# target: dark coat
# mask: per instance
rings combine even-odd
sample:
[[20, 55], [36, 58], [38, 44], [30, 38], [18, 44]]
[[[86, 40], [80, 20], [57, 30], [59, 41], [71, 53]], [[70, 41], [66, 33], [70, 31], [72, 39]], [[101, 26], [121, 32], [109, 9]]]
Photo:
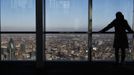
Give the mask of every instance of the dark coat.
[[128, 24], [128, 23], [125, 19], [119, 20], [120, 19], [116, 19], [114, 20], [106, 27], [101, 31], [104, 32], [108, 30], [113, 27], [114, 27], [115, 30], [114, 41], [113, 47], [116, 48], [129, 48], [128, 43], [128, 39], [126, 31], [127, 29], [129, 32], [133, 32]]

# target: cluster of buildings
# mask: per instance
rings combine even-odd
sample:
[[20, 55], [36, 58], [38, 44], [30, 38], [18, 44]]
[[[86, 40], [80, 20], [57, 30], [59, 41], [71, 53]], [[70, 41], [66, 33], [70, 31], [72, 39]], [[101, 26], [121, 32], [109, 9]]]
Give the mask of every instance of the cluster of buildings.
[[[93, 34], [92, 37], [92, 59], [95, 60], [106, 60], [104, 61], [113, 60], [111, 61], [115, 60], [115, 54], [114, 56], [115, 51], [114, 53], [113, 43], [114, 39], [114, 34]], [[126, 49], [126, 60], [129, 61], [130, 59], [130, 61], [134, 59], [134, 56], [133, 43], [132, 35], [128, 35], [129, 49]]]
[[52, 60], [61, 61], [59, 60], [68, 61], [75, 61], [79, 60], [77, 61], [87, 60], [88, 58], [88, 36], [83, 34], [47, 34], [46, 37], [46, 48], [45, 50], [46, 60]]
[[[84, 60], [88, 60], [88, 37], [85, 33], [85, 35], [75, 34], [47, 34], [46, 39], [46, 46], [45, 50], [46, 60], [59, 60], [57, 61], [64, 60], [62, 61], [66, 60], [68, 61], [73, 60], [77, 60], [81, 61]], [[114, 35], [115, 34], [93, 34], [92, 37], [92, 50], [91, 52], [92, 60], [99, 61], [99, 60], [101, 61], [105, 60], [103, 61], [115, 61], [115, 51], [113, 47]], [[133, 41], [133, 40], [131, 35], [128, 35], [129, 49], [126, 49], [126, 59], [127, 61], [131, 60], [130, 61], [134, 59]]]
[[[45, 49], [44, 47], [45, 53], [45, 58], [46, 60], [61, 61], [84, 61], [88, 60], [89, 53], [88, 49], [89, 51], [88, 41], [91, 41], [89, 40], [88, 39], [88, 35], [86, 34], [46, 34], [46, 37], [44, 45], [45, 45]], [[11, 34], [2, 34], [1, 37], [1, 60], [36, 60], [36, 42], [35, 35], [17, 34], [9, 35]], [[93, 34], [92, 37], [92, 50], [91, 52], [92, 60], [95, 60], [114, 61], [115, 59], [113, 44], [114, 36], [113, 34]], [[126, 50], [126, 60], [133, 60], [134, 58], [133, 41], [132, 36], [129, 36], [128, 39], [129, 45], [129, 49]]]
[[36, 56], [36, 43], [35, 36], [31, 34], [32, 35], [28, 34], [30, 35], [22, 34], [23, 35], [19, 34], [15, 34], [13, 35], [7, 34], [2, 34], [1, 37], [2, 35], [1, 40], [1, 60], [35, 60]]

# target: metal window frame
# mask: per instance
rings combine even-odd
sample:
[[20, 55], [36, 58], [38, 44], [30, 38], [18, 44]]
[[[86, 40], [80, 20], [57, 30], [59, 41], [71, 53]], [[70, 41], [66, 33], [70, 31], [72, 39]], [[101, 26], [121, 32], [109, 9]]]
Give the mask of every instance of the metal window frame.
[[[99, 32], [93, 31], [92, 34], [114, 34], [114, 32], [105, 32], [101, 33]], [[134, 0], [133, 1], [133, 13], [132, 26], [133, 31], [134, 29]], [[133, 40], [132, 38], [133, 41], [133, 45], [134, 43], [134, 33], [128, 32], [126, 33], [128, 34], [132, 34], [133, 36]], [[110, 62], [112, 61], [107, 60], [109, 61], [102, 60], [98, 60], [101, 61]], [[134, 62], [134, 60], [130, 61], [124, 61], [127, 62]], [[92, 60], [92, 62], [96, 62], [96, 60]], [[111, 62], [116, 62], [114, 61], [113, 61]], [[134, 46], [133, 49], [134, 51]], [[93, 4], [93, 3], [92, 2], [92, 4]], [[91, 23], [91, 25], [92, 25], [92, 24]], [[91, 51], [92, 51], [92, 50], [91, 49]], [[92, 55], [91, 56], [92, 58]], [[97, 60], [97, 62], [98, 62], [98, 61]]]
[[[88, 0], [88, 31], [86, 32], [46, 32], [45, 25], [46, 27], [45, 18], [46, 20], [45, 14], [46, 16], [46, 8], [45, 4], [46, 0], [36, 0], [36, 12], [35, 10], [36, 14], [36, 30], [35, 32], [31, 32], [23, 31], [22, 32], [12, 31], [4, 32], [0, 31], [0, 42], [1, 40], [1, 34], [35, 34], [36, 36], [36, 59], [35, 61], [37, 65], [37, 67], [42, 67], [44, 65], [44, 61], [46, 64], [46, 62], [51, 63], [51, 62], [45, 60], [45, 55], [44, 51], [45, 47], [44, 41], [45, 43], [46, 34], [87, 34], [88, 36], [88, 48], [89, 46], [88, 50], [89, 48], [88, 55], [88, 60], [84, 62], [88, 62], [88, 63], [92, 62], [92, 54], [91, 56], [92, 50], [91, 51], [92, 45], [92, 34], [102, 34], [97, 32], [92, 32], [92, 0]], [[72, 63], [77, 61], [65, 61], [65, 62]], [[105, 34], [110, 34], [114, 32], [105, 32], [107, 33], [102, 33]], [[0, 62], [1, 60], [1, 49], [0, 51]], [[0, 18], [0, 23], [1, 23], [1, 16]], [[53, 62], [57, 62], [58, 61], [51, 61]], [[78, 61], [76, 62], [81, 62], [83, 61]], [[0, 28], [1, 28], [1, 24], [0, 24]], [[59, 61], [59, 62], [63, 62], [63, 61]], [[1, 47], [1, 42], [0, 45]], [[134, 1], [133, 4], [134, 5]], [[134, 6], [133, 7], [134, 10]], [[0, 10], [1, 11], [1, 7]], [[133, 21], [134, 22], [134, 18]], [[133, 24], [134, 27], [134, 23]], [[44, 28], [44, 32], [43, 30]], [[0, 13], [1, 15], [1, 12]], [[22, 61], [23, 63], [23, 60]]]
[[[92, 32], [92, 16], [91, 18], [92, 14], [92, 0], [88, 0], [88, 31], [83, 31], [79, 32], [73, 31], [45, 31], [46, 29], [45, 28], [47, 27], [44, 27], [44, 35], [49, 34], [87, 34], [88, 35], [88, 59], [84, 61], [80, 60], [76, 61], [75, 60], [69, 61], [71, 60], [62, 61], [58, 61], [58, 60], [55, 61], [51, 60], [53, 61], [43, 60], [46, 62], [67, 62], [65, 63], [70, 62], [87, 62], [91, 61], [91, 55], [90, 57], [91, 53], [91, 45], [89, 45], [89, 43], [91, 44], [92, 38], [91, 34], [92, 34], [91, 30]], [[46, 10], [45, 2], [44, 3], [44, 12], [46, 11], [45, 8]], [[44, 21], [44, 26], [46, 26], [45, 22]], [[45, 16], [44, 15], [44, 20], [45, 20]], [[47, 0], [43, 0], [45, 1], [46, 1]], [[45, 15], [47, 14], [43, 14]], [[45, 35], [44, 37], [46, 37]], [[44, 40], [45, 40], [45, 39], [44, 38]], [[91, 42], [89, 42], [89, 41], [90, 41]], [[44, 49], [44, 51], [45, 51], [45, 50]], [[44, 54], [44, 56], [45, 56], [45, 55]], [[45, 58], [44, 57], [44, 59], [45, 59]]]
[[[36, 33], [37, 28], [35, 24], [36, 30], [34, 31], [1, 31], [1, 7], [0, 9], [0, 42], [1, 40], [1, 34], [35, 34], [35, 38], [37, 33], [37, 31]], [[37, 58], [37, 55], [35, 60], [3, 60], [5, 61], [1, 60], [1, 49], [0, 51], [0, 62], [5, 62], [3, 63], [8, 62], [14, 63], [13, 62], [15, 63], [18, 62], [16, 63], [21, 62], [29, 62], [27, 63], [31, 62], [35, 62]], [[35, 6], [36, 6], [37, 6], [37, 2], [35, 2]], [[36, 16], [34, 17], [36, 17], [39, 16], [35, 14]], [[0, 49], [1, 47], [1, 42], [0, 44]], [[38, 1], [40, 0], [36, 0], [34, 1]], [[35, 9], [38, 8], [36, 7], [35, 7]], [[0, 3], [1, 5], [1, 0]], [[35, 41], [37, 42], [37, 40]], [[37, 43], [35, 44], [37, 45]], [[35, 12], [36, 12], [36, 11], [35, 10]], [[35, 19], [36, 19], [37, 18], [35, 18]], [[36, 21], [36, 23], [37, 23], [37, 22]], [[36, 39], [37, 39], [37, 38], [36, 37]], [[36, 52], [37, 54], [37, 51]]]

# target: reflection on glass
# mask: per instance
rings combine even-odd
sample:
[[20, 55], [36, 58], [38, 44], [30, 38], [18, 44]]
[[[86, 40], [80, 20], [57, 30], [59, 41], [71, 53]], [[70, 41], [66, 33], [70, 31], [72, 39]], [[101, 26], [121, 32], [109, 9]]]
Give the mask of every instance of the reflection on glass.
[[46, 60], [52, 60], [65, 61], [63, 60], [68, 61], [78, 61], [87, 60], [88, 58], [88, 35], [86, 34], [46, 34], [46, 49], [45, 53], [46, 57]]
[[46, 31], [88, 31], [88, 0], [46, 0]]
[[[114, 34], [93, 34], [92, 37], [92, 59], [95, 60], [107, 60], [105, 61], [110, 60], [115, 60], [114, 50], [113, 46]], [[129, 60], [133, 60], [134, 58], [134, 52], [132, 44], [133, 43], [132, 36], [133, 35], [129, 34], [128, 35], [129, 49], [126, 49], [126, 60], [128, 61]]]
[[[116, 18], [115, 17], [116, 12], [120, 11], [124, 14], [124, 18], [128, 21], [129, 25], [132, 27], [133, 9], [133, 0], [93, 0], [93, 31], [99, 31], [103, 28], [105, 27]], [[111, 31], [115, 30], [113, 29], [109, 30]]]
[[0, 0], [1, 16], [1, 31], [35, 31], [35, 0]]
[[36, 54], [35, 55], [36, 49], [36, 44], [35, 35], [33, 34], [2, 34], [1, 37], [1, 59], [4, 60], [35, 60]]

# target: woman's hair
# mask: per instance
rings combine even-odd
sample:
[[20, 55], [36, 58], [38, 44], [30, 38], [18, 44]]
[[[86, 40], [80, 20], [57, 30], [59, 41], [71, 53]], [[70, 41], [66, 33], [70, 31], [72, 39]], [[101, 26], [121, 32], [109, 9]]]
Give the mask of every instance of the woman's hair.
[[123, 18], [124, 20], [124, 16], [120, 11], [116, 13], [116, 19], [122, 20]]

